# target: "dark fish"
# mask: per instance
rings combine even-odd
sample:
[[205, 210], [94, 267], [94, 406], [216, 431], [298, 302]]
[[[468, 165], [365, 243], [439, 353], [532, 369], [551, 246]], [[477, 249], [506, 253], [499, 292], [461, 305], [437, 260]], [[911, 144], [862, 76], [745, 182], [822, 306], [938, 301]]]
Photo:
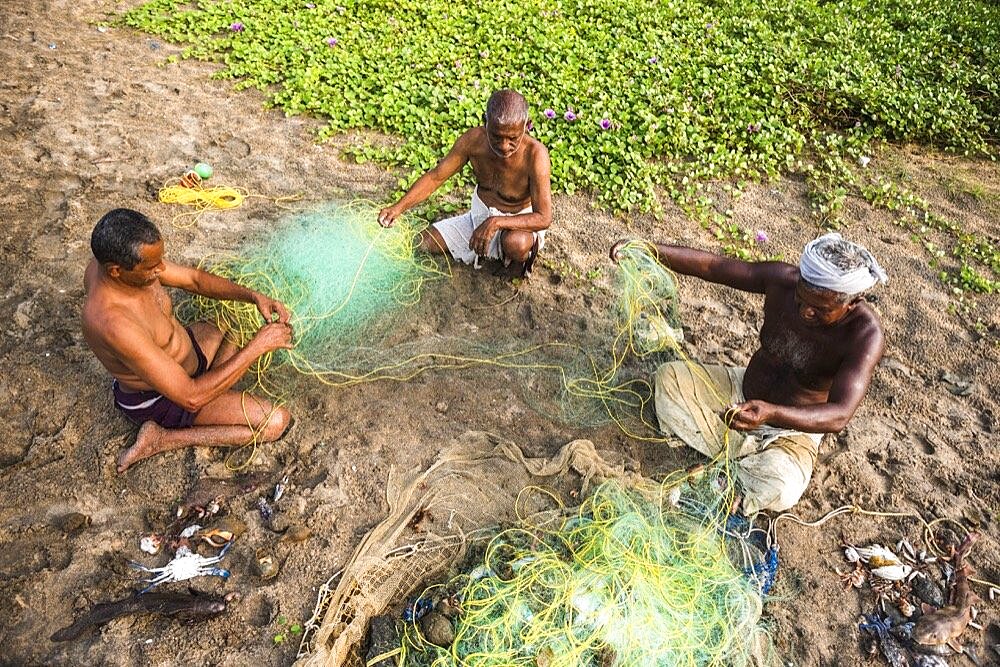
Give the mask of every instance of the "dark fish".
[[944, 594], [940, 586], [928, 575], [919, 571], [910, 583], [912, 591], [922, 601], [936, 608], [940, 608], [946, 605]]
[[969, 565], [963, 563], [963, 557], [978, 537], [978, 533], [969, 533], [953, 557], [954, 572], [948, 605], [921, 617], [915, 624], [912, 635], [915, 642], [924, 645], [935, 645], [948, 644], [957, 651], [962, 651], [955, 642], [964, 632], [972, 618], [972, 606], [978, 599], [971, 589], [968, 578], [973, 573]]
[[879, 646], [890, 667], [912, 667], [908, 651], [902, 645], [898, 639], [891, 634], [889, 624], [876, 614], [868, 615], [864, 615], [865, 622], [859, 624], [859, 629], [870, 634], [876, 638]]
[[85, 614], [70, 625], [56, 632], [50, 637], [51, 641], [58, 642], [76, 639], [90, 628], [102, 625], [120, 617], [137, 614], [159, 614], [175, 618], [187, 624], [211, 618], [225, 612], [227, 604], [225, 598], [213, 595], [200, 594], [192, 590], [188, 593], [158, 593], [138, 594], [116, 601], [96, 604]]
[[941, 656], [918, 653], [913, 655], [915, 667], [949, 667], [948, 662]]

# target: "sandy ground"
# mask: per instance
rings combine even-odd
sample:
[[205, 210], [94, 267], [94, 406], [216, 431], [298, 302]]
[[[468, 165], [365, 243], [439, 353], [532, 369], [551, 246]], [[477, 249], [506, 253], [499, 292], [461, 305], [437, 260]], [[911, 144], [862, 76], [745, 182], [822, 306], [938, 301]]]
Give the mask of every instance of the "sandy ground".
[[[234, 502], [229, 511], [251, 526], [226, 559], [233, 575], [228, 583], [199, 581], [201, 589], [241, 592], [243, 598], [222, 618], [192, 628], [150, 616], [118, 620], [71, 643], [53, 644], [47, 637], [93, 603], [120, 597], [134, 586], [136, 575], [121, 566], [128, 558], [153, 563], [137, 547], [156, 515], [170, 510], [200, 476], [226, 474], [220, 451], [177, 451], [140, 464], [122, 477], [114, 471], [114, 458], [135, 432], [111, 407], [107, 376], [82, 341], [78, 320], [90, 229], [103, 212], [118, 205], [139, 208], [161, 224], [172, 259], [190, 262], [261, 236], [288, 214], [266, 198], [253, 199], [237, 210], [206, 215], [193, 228], [170, 225], [177, 210], [154, 201], [159, 184], [201, 159], [216, 166], [216, 180], [274, 197], [300, 192], [316, 202], [362, 198], [385, 201], [393, 189], [394, 174], [339, 159], [337, 144], [312, 141], [320, 122], [263, 109], [263, 95], [212, 79], [214, 66], [193, 62], [160, 66], [177, 49], [140, 34], [95, 26], [116, 5], [100, 0], [42, 0], [26, 3], [4, 2], [0, 17], [0, 155], [3, 263], [0, 267], [0, 613], [0, 664], [290, 664], [297, 642], [273, 643], [283, 626], [309, 616], [318, 585], [342, 566], [362, 535], [385, 514], [384, 481], [390, 466], [428, 465], [440, 445], [468, 430], [488, 430], [518, 442], [532, 455], [549, 454], [572, 438], [583, 437], [632, 457], [651, 476], [698, 460], [687, 452], [630, 441], [614, 429], [569, 427], [534, 412], [502, 373], [429, 374], [403, 386], [380, 382], [338, 391], [303, 380], [289, 405], [299, 422], [286, 439], [260, 452], [258, 470], [296, 469], [281, 510], [284, 520], [307, 525], [314, 536], [302, 544], [279, 543], [257, 520], [251, 494]], [[822, 452], [813, 483], [796, 511], [810, 519], [845, 504], [955, 518], [977, 525], [985, 536], [970, 558], [983, 579], [1000, 581], [1000, 478], [999, 321], [997, 297], [976, 298], [971, 316], [956, 315], [920, 248], [887, 215], [852, 200], [846, 215], [849, 236], [870, 246], [894, 279], [875, 302], [887, 330], [888, 352], [853, 423]], [[529, 341], [569, 340], [604, 312], [612, 268], [604, 257], [612, 240], [624, 235], [681, 240], [706, 248], [718, 247], [707, 231], [671, 212], [665, 221], [613, 219], [582, 198], [559, 197], [543, 269], [511, 300], [512, 288], [483, 272], [456, 271], [455, 305], [427, 325], [432, 332], [460, 326], [512, 326]], [[871, 606], [870, 592], [842, 591], [833, 567], [844, 567], [837, 545], [841, 531], [856, 542], [921, 539], [914, 521], [852, 515], [816, 529], [782, 524], [780, 584], [766, 610], [779, 650], [789, 665], [867, 665], [858, 647], [856, 617]], [[875, 156], [875, 162], [890, 165], [945, 214], [997, 239], [1000, 171], [994, 164], [960, 161], [902, 147]], [[745, 364], [754, 348], [761, 299], [687, 280], [682, 283], [682, 313], [692, 354], [707, 361]], [[816, 234], [800, 182], [785, 181], [751, 188], [735, 205], [735, 220], [768, 231], [773, 249], [794, 260], [803, 242]], [[254, 553], [272, 549], [283, 566], [278, 577], [264, 582], [254, 573]], [[59, 522], [72, 511], [88, 514], [93, 524], [77, 535], [66, 535]], [[943, 372], [972, 382], [968, 396], [951, 393]], [[597, 280], [558, 279], [557, 273], [603, 269]], [[519, 319], [512, 324], [482, 306], [504, 302]], [[998, 603], [983, 603], [984, 614], [995, 619]]]

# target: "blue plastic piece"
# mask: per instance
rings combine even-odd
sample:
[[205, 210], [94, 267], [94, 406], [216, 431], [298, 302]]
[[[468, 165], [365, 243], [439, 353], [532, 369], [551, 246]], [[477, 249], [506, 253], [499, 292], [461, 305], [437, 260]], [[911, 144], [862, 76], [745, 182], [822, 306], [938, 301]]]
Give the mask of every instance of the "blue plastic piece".
[[774, 584], [779, 564], [778, 555], [778, 546], [774, 545], [767, 550], [764, 561], [744, 568], [744, 573], [747, 578], [755, 582], [758, 586], [762, 596], [768, 594]]
[[407, 604], [402, 613], [402, 619], [407, 622], [411, 622], [421, 618], [433, 608], [433, 601], [428, 598], [416, 598]]

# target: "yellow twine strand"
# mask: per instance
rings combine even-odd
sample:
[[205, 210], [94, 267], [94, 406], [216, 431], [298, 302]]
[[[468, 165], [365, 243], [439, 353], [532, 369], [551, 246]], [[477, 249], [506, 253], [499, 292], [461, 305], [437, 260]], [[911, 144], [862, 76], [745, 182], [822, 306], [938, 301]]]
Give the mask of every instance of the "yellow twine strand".
[[193, 210], [176, 214], [171, 222], [175, 227], [184, 228], [194, 226], [205, 212], [228, 210], [240, 207], [246, 199], [255, 197], [267, 199], [283, 209], [290, 210], [286, 203], [302, 200], [302, 193], [277, 197], [251, 193], [241, 188], [226, 186], [204, 186], [198, 183], [190, 187], [182, 185], [183, 177], [168, 179], [158, 193], [158, 201], [167, 204], [176, 204], [192, 208]]

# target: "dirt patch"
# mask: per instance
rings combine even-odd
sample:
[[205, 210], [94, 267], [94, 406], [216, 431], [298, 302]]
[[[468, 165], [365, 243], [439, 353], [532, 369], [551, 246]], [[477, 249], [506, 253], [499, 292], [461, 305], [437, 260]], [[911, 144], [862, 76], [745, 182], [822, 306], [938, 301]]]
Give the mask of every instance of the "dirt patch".
[[[147, 36], [94, 25], [113, 5], [101, 0], [43, 1], [6, 6], [0, 18], [0, 53], [5, 64], [0, 91], [0, 204], [6, 215], [0, 242], [6, 261], [0, 268], [0, 353], [4, 369], [0, 386], [0, 644], [6, 648], [0, 662], [15, 664], [290, 664], [296, 643], [274, 644], [283, 620], [308, 617], [319, 585], [343, 564], [362, 536], [387, 511], [382, 492], [389, 468], [429, 464], [440, 445], [468, 430], [489, 430], [520, 443], [528, 453], [551, 454], [572, 438], [585, 437], [635, 458], [651, 476], [697, 460], [686, 452], [633, 442], [612, 428], [588, 429], [563, 425], [533, 411], [502, 373], [428, 374], [404, 386], [379, 382], [339, 391], [300, 380], [290, 407], [299, 420], [290, 436], [261, 452], [258, 469], [298, 468], [281, 511], [314, 535], [303, 544], [276, 543], [257, 518], [253, 494], [235, 502], [230, 511], [251, 528], [227, 558], [230, 582], [198, 582], [201, 587], [243, 593], [227, 615], [192, 629], [151, 616], [117, 621], [75, 642], [57, 645], [46, 638], [93, 602], [123, 595], [136, 580], [121, 564], [142, 557], [137, 540], [149, 527], [147, 512], [168, 510], [199, 477], [224, 470], [220, 451], [176, 452], [142, 463], [123, 477], [114, 473], [114, 458], [134, 432], [112, 408], [106, 374], [83, 344], [78, 321], [90, 229], [103, 212], [118, 205], [139, 208], [161, 224], [172, 259], [190, 262], [261, 236], [288, 213], [269, 199], [256, 197], [237, 210], [207, 215], [191, 228], [170, 225], [175, 209], [154, 202], [159, 185], [200, 159], [215, 165], [217, 181], [273, 197], [299, 192], [315, 202], [363, 198], [385, 202], [397, 177], [374, 166], [340, 160], [335, 142], [317, 146], [312, 137], [321, 122], [262, 109], [263, 95], [211, 79], [215, 67], [196, 62], [159, 66], [176, 49]], [[949, 312], [949, 297], [916, 244], [884, 213], [852, 200], [846, 209], [850, 237], [868, 245], [893, 277], [876, 301], [889, 339], [886, 357], [856, 418], [821, 455], [814, 481], [796, 512], [811, 518], [844, 504], [975, 520], [986, 535], [970, 559], [984, 579], [1000, 580], [999, 507], [1000, 309], [997, 297], [979, 298], [973, 321]], [[792, 665], [862, 665], [854, 624], [869, 600], [841, 590], [833, 568], [843, 565], [836, 547], [840, 530], [857, 542], [920, 537], [913, 522], [855, 516], [815, 529], [784, 524], [780, 532], [782, 566], [777, 598], [766, 606], [780, 651]], [[572, 339], [587, 320], [602, 316], [612, 272], [605, 251], [618, 236], [639, 236], [716, 248], [712, 235], [674, 212], [664, 220], [611, 218], [582, 198], [556, 197], [556, 219], [536, 278], [517, 296], [530, 311], [519, 325], [533, 341]], [[906, 149], [888, 149], [874, 160], [893, 164], [939, 210], [978, 232], [997, 235], [998, 167]], [[702, 360], [744, 364], [754, 349], [761, 299], [687, 280], [682, 282], [682, 315], [693, 354]], [[772, 249], [794, 261], [804, 241], [816, 234], [800, 182], [783, 181], [754, 187], [734, 204], [735, 220], [768, 233]], [[508, 298], [512, 289], [483, 272], [457, 270], [458, 301], [431, 329], [454, 321], [500, 327], [481, 306]], [[253, 558], [258, 548], [273, 548], [283, 569], [277, 579], [262, 581], [254, 575]], [[88, 514], [93, 524], [71, 537], [59, 525], [72, 511]], [[944, 372], [972, 382], [968, 396], [951, 392]], [[601, 268], [598, 279], [559, 278], [560, 267], [581, 274]]]

